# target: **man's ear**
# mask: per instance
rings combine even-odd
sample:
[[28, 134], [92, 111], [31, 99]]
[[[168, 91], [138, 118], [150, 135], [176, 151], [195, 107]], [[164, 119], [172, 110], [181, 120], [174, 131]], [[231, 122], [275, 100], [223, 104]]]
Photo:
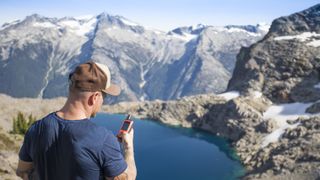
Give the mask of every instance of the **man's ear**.
[[100, 93], [96, 92], [94, 93], [90, 96], [89, 95], [88, 103], [90, 106], [94, 105], [98, 100], [99, 96], [98, 98], [99, 94]]

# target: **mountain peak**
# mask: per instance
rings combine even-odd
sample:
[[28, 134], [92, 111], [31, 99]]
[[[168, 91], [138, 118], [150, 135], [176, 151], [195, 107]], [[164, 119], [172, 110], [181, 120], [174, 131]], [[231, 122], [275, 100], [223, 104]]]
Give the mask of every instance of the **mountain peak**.
[[311, 7], [303, 11], [300, 11], [303, 13], [310, 16], [319, 16], [320, 14], [320, 4], [318, 4], [316, 5]]
[[26, 19], [31, 18], [36, 19], [40, 19], [44, 17], [45, 16], [43, 16], [39, 14], [35, 13], [33, 14], [32, 14], [26, 17]]
[[99, 19], [104, 19], [108, 22], [112, 24], [124, 25], [129, 26], [140, 26], [139, 24], [132, 21], [122, 16], [118, 15], [113, 15], [106, 13], [108, 12], [104, 12], [100, 14], [96, 17]]
[[25, 20], [25, 21], [29, 22], [36, 21], [48, 21], [57, 20], [57, 18], [51, 18], [43, 16], [39, 14], [35, 14], [37, 13], [31, 15], [26, 17]]

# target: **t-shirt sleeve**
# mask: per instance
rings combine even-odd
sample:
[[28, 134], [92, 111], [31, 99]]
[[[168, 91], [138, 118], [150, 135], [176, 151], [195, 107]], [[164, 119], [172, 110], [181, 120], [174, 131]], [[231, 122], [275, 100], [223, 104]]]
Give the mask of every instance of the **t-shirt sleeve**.
[[28, 130], [25, 135], [24, 140], [19, 152], [19, 158], [20, 160], [28, 162], [32, 162], [33, 161], [31, 155], [31, 141], [32, 143], [31, 139], [34, 127], [32, 125]]
[[104, 176], [109, 177], [114, 177], [119, 175], [126, 170], [127, 166], [127, 164], [125, 160], [121, 151], [120, 146], [116, 138], [113, 134], [110, 133], [106, 138], [103, 145], [101, 154], [102, 166], [104, 174]]

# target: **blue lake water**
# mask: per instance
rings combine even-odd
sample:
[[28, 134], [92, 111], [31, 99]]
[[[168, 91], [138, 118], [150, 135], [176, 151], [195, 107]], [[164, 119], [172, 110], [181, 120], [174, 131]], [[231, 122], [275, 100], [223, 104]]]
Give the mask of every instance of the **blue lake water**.
[[[151, 121], [134, 119], [135, 139], [134, 138], [135, 148], [135, 158], [138, 171], [138, 175], [137, 180], [208, 180], [235, 179], [244, 174], [244, 170], [239, 161], [236, 160], [235, 153], [229, 146], [227, 141], [221, 138], [202, 131], [198, 131], [193, 129], [183, 128], [176, 128], [167, 126]], [[97, 124], [105, 127], [110, 130], [116, 135], [126, 115], [120, 115], [100, 113], [92, 120]]]

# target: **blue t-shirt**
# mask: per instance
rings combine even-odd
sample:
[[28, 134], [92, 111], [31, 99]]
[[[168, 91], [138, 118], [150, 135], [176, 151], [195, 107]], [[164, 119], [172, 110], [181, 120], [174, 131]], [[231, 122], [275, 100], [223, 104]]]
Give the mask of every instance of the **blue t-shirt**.
[[119, 143], [113, 133], [102, 127], [95, 125], [90, 119], [76, 120], [65, 120], [59, 117], [54, 112], [42, 119], [36, 122], [31, 126], [25, 136], [24, 142], [19, 153], [19, 158], [24, 161], [29, 162], [33, 162], [35, 174], [40, 180], [96, 180], [101, 179], [106, 176], [111, 177], [118, 176], [128, 167], [121, 152]]

